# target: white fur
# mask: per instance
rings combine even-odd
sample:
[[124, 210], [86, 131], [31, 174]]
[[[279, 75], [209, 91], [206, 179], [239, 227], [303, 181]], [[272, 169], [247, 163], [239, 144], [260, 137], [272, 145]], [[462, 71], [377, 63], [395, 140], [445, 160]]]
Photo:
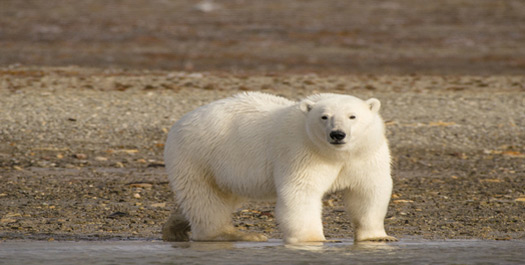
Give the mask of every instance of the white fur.
[[[230, 214], [246, 199], [276, 200], [276, 217], [286, 243], [293, 243], [325, 240], [321, 217], [323, 196], [328, 192], [343, 191], [346, 205], [355, 229], [354, 240], [395, 240], [385, 233], [383, 223], [391, 194], [390, 157], [382, 120], [378, 113], [381, 103], [376, 99], [362, 100], [348, 95], [326, 94], [313, 95], [300, 102], [293, 102], [283, 98], [251, 91], [205, 105], [183, 116], [170, 130], [165, 149], [165, 160], [171, 186], [182, 212], [191, 225], [192, 240], [267, 240], [263, 235], [241, 233], [233, 228]], [[332, 145], [330, 134], [334, 129], [347, 134], [342, 144]]]

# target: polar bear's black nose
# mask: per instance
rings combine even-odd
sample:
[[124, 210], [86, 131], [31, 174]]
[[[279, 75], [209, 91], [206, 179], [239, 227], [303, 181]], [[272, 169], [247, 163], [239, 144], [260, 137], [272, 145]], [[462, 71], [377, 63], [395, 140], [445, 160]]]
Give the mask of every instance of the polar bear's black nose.
[[336, 130], [338, 131], [332, 131], [330, 134], [330, 138], [334, 140], [339, 141], [343, 140], [346, 136], [346, 134], [342, 131]]

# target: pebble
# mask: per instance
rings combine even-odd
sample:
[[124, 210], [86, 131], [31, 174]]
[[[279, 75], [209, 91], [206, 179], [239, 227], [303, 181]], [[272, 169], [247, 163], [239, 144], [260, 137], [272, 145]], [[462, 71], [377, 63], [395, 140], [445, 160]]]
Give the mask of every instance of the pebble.
[[130, 187], [134, 188], [138, 188], [151, 189], [153, 186], [153, 184], [149, 183], [133, 183], [129, 184], [130, 186]]
[[391, 202], [396, 203], [411, 203], [415, 202], [411, 200], [397, 199], [398, 200], [394, 200]]
[[82, 153], [77, 153], [79, 154], [75, 154], [74, 157], [78, 159], [83, 160], [87, 159], [87, 155]]
[[107, 218], [114, 219], [122, 217], [126, 217], [130, 215], [129, 214], [125, 212], [122, 212], [118, 211], [116, 212], [115, 212], [107, 216]]
[[1, 220], [0, 218], [0, 223], [6, 224], [10, 223], [14, 223], [18, 221], [16, 219], [6, 218], [2, 218]]

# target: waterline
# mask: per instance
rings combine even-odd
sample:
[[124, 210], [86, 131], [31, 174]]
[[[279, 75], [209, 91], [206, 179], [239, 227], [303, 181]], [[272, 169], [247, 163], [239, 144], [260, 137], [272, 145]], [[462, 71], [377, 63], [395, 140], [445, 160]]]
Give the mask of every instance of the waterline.
[[294, 245], [285, 245], [279, 240], [271, 240], [267, 242], [197, 242], [169, 243], [158, 241], [85, 241], [74, 242], [60, 241], [54, 242], [32, 241], [10, 241], [0, 242], [0, 264], [363, 264], [470, 264], [522, 264], [525, 259], [525, 241], [493, 241], [461, 240], [439, 241], [405, 240], [393, 243], [363, 243], [355, 244], [351, 241], [342, 240], [338, 242]]

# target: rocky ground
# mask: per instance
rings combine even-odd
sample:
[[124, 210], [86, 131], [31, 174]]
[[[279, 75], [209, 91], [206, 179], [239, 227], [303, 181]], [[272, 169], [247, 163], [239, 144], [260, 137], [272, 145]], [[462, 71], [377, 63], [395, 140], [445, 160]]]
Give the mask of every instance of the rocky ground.
[[[319, 0], [262, 1], [182, 0], [76, 1], [66, 4], [59, 0], [39, 1], [4, 0], [0, 4], [0, 239], [159, 239], [161, 226], [173, 205], [162, 161], [163, 144], [169, 127], [184, 113], [202, 104], [243, 91], [257, 90], [297, 99], [312, 93], [330, 91], [380, 99], [393, 155], [394, 191], [386, 223], [389, 233], [400, 238], [417, 237], [433, 239], [464, 238], [493, 239], [525, 239], [525, 56], [525, 2], [518, 0], [499, 1], [475, 0], [425, 2], [414, 0], [359, 0], [353, 1]], [[260, 231], [278, 239], [272, 204], [250, 203], [234, 214], [235, 223], [240, 229]], [[325, 232], [329, 238], [348, 238], [353, 233], [338, 196], [334, 195], [325, 199]]]
[[[417, 237], [432, 239], [470, 238], [483, 239], [525, 239], [525, 76], [375, 75], [255, 74], [195, 73], [66, 67], [14, 67], [0, 68], [0, 239], [90, 240], [111, 239], [160, 239], [160, 227], [167, 218], [173, 203], [162, 161], [163, 144], [169, 127], [184, 113], [202, 104], [243, 91], [257, 90], [297, 99], [315, 92], [331, 92], [351, 94], [362, 98], [375, 97], [380, 100], [394, 159], [393, 166], [394, 190], [386, 222], [387, 232], [399, 238]], [[273, 238], [281, 237], [275, 225], [272, 203], [249, 203], [234, 214], [234, 222], [239, 229], [262, 232]], [[325, 198], [324, 220], [326, 236], [330, 238], [347, 238], [352, 236], [352, 229], [341, 204], [338, 194]]]

